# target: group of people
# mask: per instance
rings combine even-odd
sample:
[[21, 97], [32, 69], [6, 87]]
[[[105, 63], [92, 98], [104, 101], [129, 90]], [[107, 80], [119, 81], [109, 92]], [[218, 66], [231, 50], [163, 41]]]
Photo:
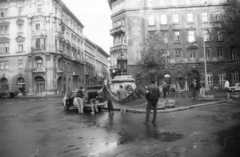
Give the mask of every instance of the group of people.
[[[197, 86], [199, 86], [196, 79], [193, 79], [193, 81], [190, 87], [191, 87], [192, 93], [192, 97], [194, 100], [197, 96], [197, 91], [199, 88], [199, 95], [200, 97], [204, 97], [207, 96], [206, 93], [205, 85], [204, 83], [200, 83], [200, 88]], [[230, 98], [229, 93], [230, 89], [229, 88], [229, 82], [227, 78], [225, 80], [224, 87], [223, 89], [227, 91], [228, 98]]]
[[66, 93], [63, 99], [64, 106], [66, 106], [68, 103], [69, 102], [78, 107], [78, 111], [81, 115], [83, 112], [84, 114], [83, 109], [87, 100], [90, 101], [91, 110], [92, 112], [90, 113], [95, 114], [93, 113], [98, 112], [97, 102], [96, 100], [98, 96], [97, 92], [92, 92], [88, 93], [83, 87], [80, 87], [75, 94], [72, 92], [66, 92]]

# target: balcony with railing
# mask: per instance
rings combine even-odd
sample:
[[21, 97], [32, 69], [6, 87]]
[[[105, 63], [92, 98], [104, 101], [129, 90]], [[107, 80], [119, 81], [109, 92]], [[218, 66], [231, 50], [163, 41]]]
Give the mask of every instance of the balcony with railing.
[[31, 35], [36, 36], [47, 36], [47, 30], [37, 30], [32, 32], [34, 33]]
[[34, 53], [46, 52], [46, 48], [43, 44], [42, 46], [36, 47], [31, 47], [31, 51]]
[[33, 68], [32, 71], [34, 73], [45, 73], [46, 71], [46, 69], [44, 68]]
[[79, 76], [81, 74], [78, 72], [73, 72], [72, 75], [75, 76]]
[[112, 35], [124, 33], [126, 32], [126, 30], [125, 26], [121, 25], [116, 27], [115, 27], [110, 30], [110, 34]]
[[127, 50], [127, 45], [118, 45], [110, 48], [110, 52], [112, 52], [120, 50]]
[[65, 71], [61, 68], [59, 68], [55, 71], [57, 71], [57, 74], [63, 74], [64, 72]]

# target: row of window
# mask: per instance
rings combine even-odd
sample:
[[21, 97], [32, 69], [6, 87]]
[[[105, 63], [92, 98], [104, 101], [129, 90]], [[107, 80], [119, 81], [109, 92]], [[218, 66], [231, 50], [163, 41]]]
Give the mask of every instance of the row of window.
[[[65, 71], [71, 72], [73, 70], [74, 72], [74, 68], [77, 72], [78, 71], [82, 70], [83, 72], [83, 68], [81, 68], [78, 66], [72, 66], [70, 65], [72, 64], [68, 63], [63, 62], [62, 65], [62, 70]], [[1, 71], [5, 71], [9, 70], [9, 62], [7, 61], [4, 61], [0, 62], [0, 69]], [[36, 61], [36, 68], [38, 69], [42, 69], [44, 68], [43, 64], [43, 60], [40, 58], [39, 57]], [[18, 69], [21, 70], [23, 69], [23, 60], [18, 60]]]
[[[189, 0], [172, 0], [168, 1], [164, 0], [147, 0], [147, 5], [149, 8], [154, 7], [166, 7], [171, 5], [174, 6], [178, 6], [195, 5], [203, 5], [208, 1], [204, 0], [195, 0], [197, 1]], [[112, 12], [113, 14], [120, 11], [124, 9], [124, 0], [118, 0], [118, 1], [112, 4]], [[210, 5], [219, 4], [229, 3], [230, 0], [212, 0], [210, 3]]]
[[[63, 62], [61, 62], [59, 66], [61, 66], [61, 69], [64, 71], [71, 72], [75, 72], [75, 70], [78, 71], [82, 70], [83, 72], [83, 68], [82, 67], [73, 65], [69, 63]], [[38, 69], [42, 69], [44, 68], [43, 59], [39, 57], [39, 58], [36, 59], [36, 68]], [[23, 64], [21, 63], [23, 62], [18, 62], [20, 63]], [[20, 68], [20, 64], [19, 65]], [[21, 68], [22, 66], [21, 64]]]
[[[166, 25], [171, 22], [169, 21], [167, 21], [171, 19], [166, 17], [168, 17], [168, 15], [166, 14], [161, 14], [160, 17], [160, 24], [162, 25]], [[209, 16], [210, 16], [207, 12], [203, 12], [202, 14], [201, 12], [201, 18], [203, 23], [209, 22], [210, 21]], [[175, 24], [179, 24], [182, 19], [180, 19], [180, 15], [178, 14], [173, 14], [171, 20], [172, 18], [172, 23]], [[187, 17], [187, 23], [192, 23], [196, 22], [194, 20], [195, 17], [193, 13], [187, 13], [186, 19]], [[149, 26], [154, 26], [156, 22], [156, 20], [155, 15], [150, 15], [148, 18]], [[215, 22], [220, 21], [221, 19], [221, 13], [218, 11], [214, 13], [214, 18]]]
[[[237, 53], [235, 47], [230, 47], [230, 59], [233, 60], [237, 60]], [[222, 60], [224, 59], [224, 55], [223, 48], [217, 48], [217, 55], [218, 59]], [[188, 51], [190, 60], [195, 60], [196, 58], [196, 50], [190, 50]], [[206, 55], [206, 59], [210, 59], [212, 54], [212, 48], [206, 48], [205, 51]], [[181, 58], [182, 56], [182, 50], [180, 49], [176, 49], [175, 52], [175, 57], [177, 58]]]
[[[181, 5], [179, 6], [194, 5], [204, 5], [204, 3], [208, 1], [204, 0], [195, 0], [197, 1], [193, 0], [168, 0], [170, 1], [162, 0], [147, 0], [147, 3], [148, 7], [152, 7], [156, 5], [157, 3], [160, 6], [170, 6], [168, 5], [176, 6]], [[228, 3], [231, 1], [229, 0], [212, 0], [209, 2], [207, 2], [211, 4], [209, 5], [214, 5], [215, 3], [215, 5], [220, 3], [225, 4], [223, 3]]]
[[[187, 41], [191, 43], [194, 42], [196, 42], [196, 31], [194, 30], [187, 30]], [[173, 32], [174, 38], [174, 43], [176, 43], [180, 44], [181, 42], [182, 37], [181, 39], [182, 34], [181, 33], [183, 32], [179, 31], [175, 31]], [[162, 31], [162, 35], [164, 43], [169, 43], [169, 33], [166, 31]], [[208, 30], [204, 30], [204, 40], [205, 42], [209, 42], [214, 39], [212, 39], [210, 38], [210, 34]], [[223, 33], [221, 31], [217, 31], [216, 34], [216, 41], [218, 42], [222, 42], [223, 40]], [[149, 31], [149, 35], [153, 35], [156, 33], [153, 31]]]
[[124, 45], [128, 44], [126, 42], [126, 35], [122, 35], [124, 34], [118, 36], [114, 36], [114, 40], [113, 38], [114, 42], [114, 45], [112, 46]]
[[[232, 84], [239, 83], [239, 73], [235, 72], [236, 73], [231, 73], [230, 78], [231, 76], [231, 82]], [[218, 83], [222, 85], [225, 83], [226, 74], [218, 74]], [[208, 85], [212, 85], [214, 84], [213, 79], [213, 74], [209, 73], [207, 75], [207, 83]]]
[[[197, 57], [197, 51], [195, 50], [188, 50], [188, 57], [190, 61], [196, 61]], [[235, 47], [230, 47], [230, 59], [233, 60], [237, 60], [238, 58], [237, 53]], [[117, 61], [117, 58], [122, 54], [120, 53], [115, 53], [111, 55], [111, 65], [116, 65]], [[224, 55], [223, 48], [217, 48], [217, 56], [216, 56], [219, 60], [223, 60], [224, 59]], [[182, 59], [183, 55], [182, 51], [181, 49], [177, 49], [173, 51], [175, 51], [175, 59]], [[205, 54], [206, 52], [206, 58], [207, 60], [211, 59], [212, 55], [212, 49], [210, 48], [206, 48]], [[169, 52], [167, 51], [165, 55], [164, 54], [164, 58], [167, 60], [165, 61], [169, 61]]]
[[124, 26], [125, 24], [125, 19], [121, 19], [121, 20], [116, 21], [113, 23], [113, 27]]

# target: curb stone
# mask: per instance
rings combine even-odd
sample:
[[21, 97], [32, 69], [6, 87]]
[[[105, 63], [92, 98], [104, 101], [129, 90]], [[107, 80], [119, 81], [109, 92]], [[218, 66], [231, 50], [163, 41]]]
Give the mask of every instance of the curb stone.
[[[165, 108], [164, 110], [160, 109], [157, 110], [157, 113], [166, 113], [170, 111], [171, 112], [173, 112], [185, 110], [189, 109], [194, 108], [200, 107], [213, 105], [218, 104], [222, 104], [227, 102], [231, 102], [232, 100], [233, 99], [229, 99], [227, 100], [218, 101], [214, 102], [210, 102], [201, 104], [198, 104], [190, 106], [185, 107], [173, 108], [169, 108], [166, 110]], [[146, 113], [146, 110], [140, 109], [126, 109], [126, 112], [133, 113]], [[120, 108], [119, 107], [115, 107], [114, 110], [115, 111], [120, 111]], [[109, 108], [105, 107], [101, 109], [108, 110], [108, 109]]]

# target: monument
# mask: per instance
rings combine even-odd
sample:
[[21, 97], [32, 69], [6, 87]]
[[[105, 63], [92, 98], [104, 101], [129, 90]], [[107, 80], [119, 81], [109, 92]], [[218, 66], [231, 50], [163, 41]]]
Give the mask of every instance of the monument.
[[117, 59], [117, 68], [114, 70], [116, 71], [116, 75], [111, 82], [112, 84], [111, 83], [111, 88], [114, 92], [115, 91], [119, 89], [119, 85], [123, 85], [124, 89], [125, 89], [130, 92], [136, 88], [135, 81], [135, 79], [131, 76], [133, 75], [127, 75], [127, 63], [128, 61], [126, 55], [125, 57], [123, 53], [121, 53], [121, 54]]

